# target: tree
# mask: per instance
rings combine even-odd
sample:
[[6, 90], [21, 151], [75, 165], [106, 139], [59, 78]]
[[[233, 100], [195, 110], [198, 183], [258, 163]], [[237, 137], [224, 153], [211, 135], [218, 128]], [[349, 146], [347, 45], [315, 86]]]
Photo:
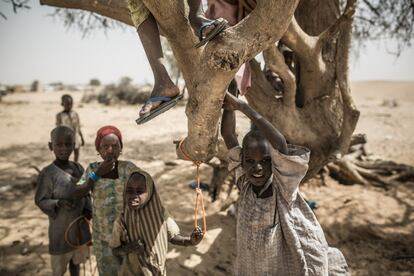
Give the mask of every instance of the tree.
[[[143, 0], [145, 4], [152, 13], [169, 42], [176, 58], [178, 66], [183, 75], [190, 95], [186, 111], [188, 119], [188, 135], [182, 147], [192, 159], [205, 161], [215, 155], [218, 125], [221, 112], [221, 105], [227, 86], [241, 65], [263, 51], [267, 64], [272, 70], [280, 75], [285, 85], [284, 98], [276, 99], [272, 93], [272, 89], [262, 74], [257, 62], [253, 61], [253, 86], [247, 97], [250, 104], [284, 133], [290, 142], [308, 146], [313, 152], [310, 164], [309, 176], [313, 175], [329, 161], [347, 151], [359, 114], [352, 103], [348, 83], [348, 60], [351, 36], [352, 16], [355, 9], [355, 0], [349, 0], [342, 15], [339, 1], [307, 1], [277, 0], [259, 1], [252, 13], [237, 25], [227, 29], [217, 38], [209, 43], [205, 48], [197, 49], [193, 47], [197, 40], [185, 15], [183, 1], [151, 1]], [[63, 8], [81, 9], [97, 13], [131, 25], [131, 21], [124, 1], [118, 0], [100, 2], [83, 0], [70, 1], [62, 0], [41, 0], [42, 4]], [[297, 90], [295, 77], [288, 69], [283, 61], [283, 57], [276, 47], [275, 42], [279, 40], [292, 49], [300, 63], [300, 78]], [[295, 96], [297, 91], [303, 94], [304, 106], [299, 109], [295, 103]], [[312, 8], [312, 14], [307, 13]]]

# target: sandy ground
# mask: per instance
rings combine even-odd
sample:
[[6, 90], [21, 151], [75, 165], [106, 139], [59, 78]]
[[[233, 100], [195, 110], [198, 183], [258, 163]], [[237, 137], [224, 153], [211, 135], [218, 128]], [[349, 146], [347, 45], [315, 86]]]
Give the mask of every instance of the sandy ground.
[[[37, 209], [33, 202], [34, 192], [30, 183], [37, 173], [30, 166], [44, 167], [54, 159], [47, 147], [49, 132], [54, 126], [55, 114], [61, 110], [59, 103], [62, 93], [8, 94], [0, 104], [0, 234], [0, 275], [47, 275], [51, 274], [47, 244], [47, 217]], [[308, 197], [317, 201], [319, 206], [316, 213], [330, 244], [342, 250], [354, 275], [414, 275], [414, 183], [404, 183], [388, 191], [382, 189], [357, 185], [345, 186], [329, 179], [326, 186], [313, 182], [303, 185], [302, 190]], [[184, 234], [192, 230], [195, 192], [187, 187], [194, 180], [195, 168], [188, 162], [176, 160], [174, 147], [171, 141], [186, 135], [186, 120], [183, 106], [179, 106], [149, 123], [138, 127], [133, 120], [137, 113], [137, 108], [132, 106], [108, 107], [95, 104], [80, 105], [81, 92], [74, 93], [75, 109], [80, 116], [87, 145], [81, 149], [81, 163], [86, 167], [88, 163], [99, 159], [93, 146], [95, 133], [99, 126], [110, 123], [118, 126], [123, 133], [125, 147], [122, 158], [132, 161], [152, 174], [158, 186], [162, 199], [181, 227]], [[353, 97], [362, 114], [356, 131], [368, 134], [368, 150], [384, 158], [407, 164], [414, 165], [414, 111], [414, 82], [361, 82], [353, 84]], [[196, 247], [183, 248], [171, 246], [168, 255], [167, 269], [170, 275], [230, 275], [235, 254], [235, 218], [224, 212], [216, 212], [205, 193], [207, 213], [208, 234], [203, 242]], [[208, 182], [212, 172], [208, 166], [202, 166], [202, 182]], [[240, 115], [238, 127], [243, 133], [250, 123]], [[89, 263], [86, 267], [89, 276]]]

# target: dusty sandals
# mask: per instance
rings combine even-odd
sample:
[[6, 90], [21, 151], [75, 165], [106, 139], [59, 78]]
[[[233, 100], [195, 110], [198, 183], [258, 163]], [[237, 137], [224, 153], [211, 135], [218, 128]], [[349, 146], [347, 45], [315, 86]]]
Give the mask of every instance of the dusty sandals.
[[183, 98], [183, 94], [178, 94], [178, 95], [174, 97], [158, 96], [150, 97], [147, 101], [146, 103], [150, 102], [154, 102], [161, 101], [162, 103], [156, 108], [152, 110], [146, 114], [136, 119], [136, 123], [138, 124], [142, 124], [149, 121], [154, 118], [175, 106], [179, 100]]
[[[203, 24], [200, 29], [199, 32], [199, 39], [200, 41], [193, 47], [197, 48], [201, 47], [214, 38], [225, 29], [228, 23], [227, 20], [223, 19], [224, 18], [220, 18], [207, 23]], [[203, 33], [204, 29], [213, 25], [214, 25], [214, 29], [209, 33], [205, 36], [203, 38]]]

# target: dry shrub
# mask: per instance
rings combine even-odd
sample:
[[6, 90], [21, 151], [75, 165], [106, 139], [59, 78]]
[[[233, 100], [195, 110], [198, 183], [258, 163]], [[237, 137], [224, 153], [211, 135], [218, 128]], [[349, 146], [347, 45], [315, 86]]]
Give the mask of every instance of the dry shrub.
[[96, 100], [100, 103], [107, 105], [122, 104], [129, 104], [133, 105], [138, 104], [142, 104], [151, 96], [152, 86], [149, 85], [135, 86], [131, 84], [131, 80], [128, 78], [122, 78], [119, 84], [114, 84], [106, 85], [98, 94], [92, 93], [86, 93], [83, 97], [81, 101], [85, 103], [89, 103]]

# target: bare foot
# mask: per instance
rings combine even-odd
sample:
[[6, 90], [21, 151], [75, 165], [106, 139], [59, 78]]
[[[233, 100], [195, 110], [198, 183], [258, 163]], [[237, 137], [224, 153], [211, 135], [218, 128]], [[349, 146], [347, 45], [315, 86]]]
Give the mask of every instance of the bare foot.
[[[179, 88], [172, 83], [166, 85], [164, 84], [154, 86], [153, 90], [151, 94], [151, 97], [163, 96], [166, 97], [174, 97], [178, 95], [180, 93]], [[148, 102], [144, 104], [139, 113], [140, 117], [144, 116], [148, 114], [154, 109], [158, 107], [162, 102], [163, 101], [153, 101], [155, 102], [148, 101]]]

